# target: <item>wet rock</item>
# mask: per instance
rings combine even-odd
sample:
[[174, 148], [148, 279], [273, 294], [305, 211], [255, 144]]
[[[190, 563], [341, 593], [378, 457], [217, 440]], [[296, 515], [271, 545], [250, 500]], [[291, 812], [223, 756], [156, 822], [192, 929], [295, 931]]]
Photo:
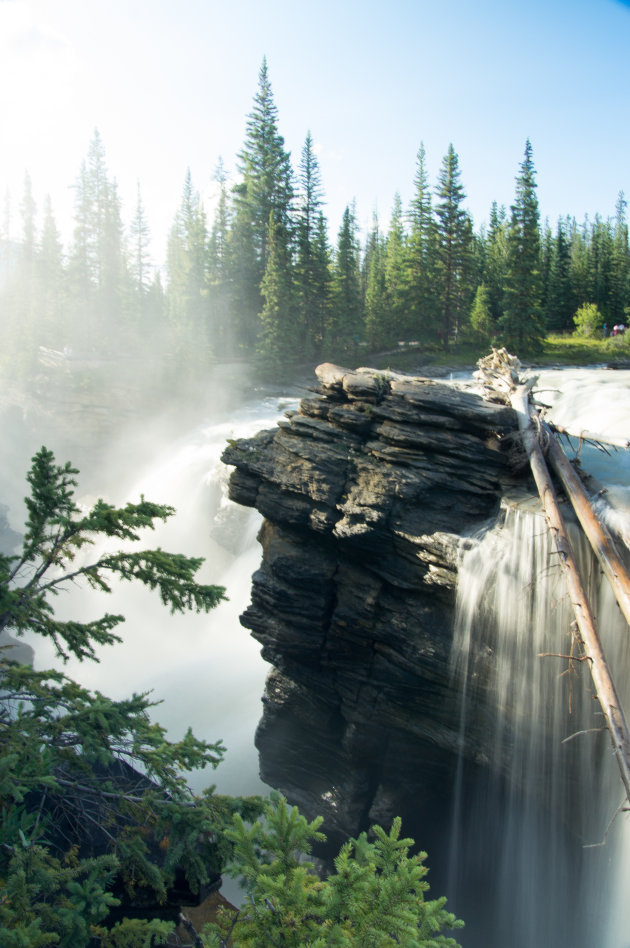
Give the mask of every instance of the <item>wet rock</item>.
[[320, 385], [275, 430], [230, 444], [222, 458], [235, 468], [230, 481], [231, 499], [257, 508], [265, 518], [259, 537], [263, 551], [262, 564], [253, 577], [251, 603], [240, 620], [263, 646], [263, 656], [276, 667], [268, 681], [257, 738], [263, 779], [282, 790], [308, 814], [322, 813], [340, 835], [354, 834], [374, 819], [412, 811], [429, 832], [431, 818], [452, 780], [458, 745], [459, 711], [451, 682], [450, 655], [460, 543], [497, 514], [505, 485], [514, 480], [506, 447], [518, 426], [512, 409], [483, 401], [475, 392], [440, 382], [325, 364], [315, 370]]

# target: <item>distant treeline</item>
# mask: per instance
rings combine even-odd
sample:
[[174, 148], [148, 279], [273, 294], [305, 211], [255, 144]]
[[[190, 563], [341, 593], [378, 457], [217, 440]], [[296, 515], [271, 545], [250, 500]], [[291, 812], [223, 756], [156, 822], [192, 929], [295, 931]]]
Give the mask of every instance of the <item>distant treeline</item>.
[[428, 180], [424, 147], [419, 148], [412, 203], [406, 209], [396, 195], [391, 220], [383, 231], [376, 217], [365, 241], [360, 238], [353, 204], [345, 208], [335, 245], [330, 246], [320, 171], [310, 132], [306, 136], [298, 167], [294, 170], [280, 134], [267, 65], [263, 62], [242, 149], [237, 158], [238, 183], [229, 188], [221, 165], [216, 173], [221, 194], [211, 223], [188, 172], [168, 241], [164, 283], [149, 258], [150, 234], [140, 192], [132, 221], [125, 229], [115, 180], [109, 177], [103, 143], [96, 131], [75, 186], [74, 232], [69, 248], [63, 249], [50, 204], [47, 200], [40, 229], [28, 177], [20, 207], [22, 233], [20, 241], [0, 240], [0, 306], [3, 316], [2, 368], [8, 374], [31, 374], [41, 345], [88, 358], [141, 357], [149, 351], [177, 366], [202, 371], [211, 361], [239, 357], [255, 358], [269, 365], [357, 357], [361, 350], [375, 351], [404, 341], [443, 347], [470, 334], [485, 343], [504, 344], [519, 353], [535, 352], [547, 332], [573, 331], [573, 316], [582, 304], [595, 304], [603, 324], [625, 323], [630, 304], [630, 255], [623, 192], [619, 195], [614, 217], [577, 223], [572, 217], [541, 225], [531, 144], [528, 140], [517, 176], [514, 202], [509, 210], [492, 204], [488, 227], [476, 232], [467, 210], [457, 154], [450, 145], [433, 188]]

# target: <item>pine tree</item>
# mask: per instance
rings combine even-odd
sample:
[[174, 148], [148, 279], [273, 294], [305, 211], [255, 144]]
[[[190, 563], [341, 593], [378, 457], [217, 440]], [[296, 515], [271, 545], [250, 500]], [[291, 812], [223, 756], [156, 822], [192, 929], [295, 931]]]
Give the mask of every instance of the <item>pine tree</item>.
[[313, 284], [309, 307], [309, 326], [314, 355], [319, 359], [322, 353], [327, 332], [331, 317], [332, 283], [331, 260], [331, 250], [328, 238], [328, 226], [325, 216], [320, 211], [317, 220], [312, 250], [313, 276]]
[[472, 330], [479, 341], [486, 345], [490, 344], [493, 339], [496, 327], [495, 322], [492, 317], [488, 290], [485, 284], [481, 283], [477, 289], [471, 312], [471, 316], [470, 321]]
[[527, 140], [524, 157], [517, 177], [515, 202], [511, 208], [511, 215], [507, 233], [507, 262], [504, 299], [504, 311], [499, 323], [500, 337], [506, 346], [518, 354], [538, 351], [542, 343], [544, 331], [541, 309], [541, 246], [538, 203], [531, 143]]
[[[249, 821], [261, 812], [259, 799], [239, 800], [215, 796], [211, 789], [196, 798], [186, 785], [185, 771], [219, 764], [224, 750], [220, 741], [212, 744], [196, 739], [190, 730], [175, 742], [149, 716], [156, 704], [142, 693], [117, 701], [84, 688], [57, 670], [38, 670], [12, 662], [9, 647], [0, 654], [0, 926], [3, 948], [58, 945], [62, 948], [87, 948], [95, 937], [110, 937], [102, 925], [111, 907], [119, 903], [112, 886], [144, 902], [163, 902], [177, 875], [184, 873], [194, 890], [220, 871], [232, 848], [222, 831], [237, 810]], [[173, 515], [172, 508], [144, 500], [118, 509], [100, 500], [86, 513], [74, 501], [75, 468], [57, 465], [51, 452], [43, 447], [34, 457], [27, 479], [30, 487], [22, 551], [12, 556], [0, 554], [0, 628], [19, 636], [27, 632], [50, 638], [59, 657], [95, 658], [95, 647], [119, 641], [115, 630], [125, 617], [108, 614], [86, 623], [56, 619], [53, 598], [70, 584], [82, 583], [94, 589], [111, 592], [111, 577], [138, 582], [156, 591], [171, 611], [209, 611], [225, 596], [222, 587], [197, 584], [195, 578], [202, 560], [160, 550], [131, 550], [141, 531]], [[152, 934], [166, 935], [170, 925], [141, 919], [117, 927], [118, 944], [148, 945]], [[121, 541], [123, 550], [94, 550], [96, 538]]]
[[566, 223], [569, 240], [570, 252], [570, 280], [577, 306], [592, 300], [593, 296], [593, 289], [591, 285], [590, 265], [589, 260], [590, 225], [587, 218], [581, 227], [578, 227], [576, 220], [571, 217]]
[[227, 173], [220, 158], [212, 178], [219, 184], [219, 195], [208, 244], [208, 279], [210, 291], [210, 336], [212, 348], [219, 356], [234, 353], [238, 348], [232, 335], [231, 316], [230, 239], [231, 210], [229, 205], [227, 189]]
[[268, 232], [268, 247], [267, 264], [261, 287], [264, 303], [261, 315], [262, 329], [258, 345], [258, 353], [265, 365], [275, 370], [302, 355], [298, 325], [296, 321], [296, 297], [289, 250], [286, 243], [286, 233], [282, 228], [276, 227], [272, 212], [270, 216]]
[[323, 193], [319, 168], [310, 131], [308, 131], [302, 152], [298, 175], [299, 188], [298, 195], [296, 227], [296, 259], [295, 274], [297, 298], [297, 316], [301, 335], [304, 341], [304, 354], [308, 357], [317, 355], [321, 348], [321, 317], [313, 307], [317, 300], [322, 279], [326, 280], [326, 275], [322, 271], [322, 261], [317, 252], [318, 226], [322, 215]]
[[436, 281], [434, 272], [436, 263], [436, 228], [433, 214], [431, 194], [426, 169], [426, 154], [422, 142], [417, 157], [417, 167], [414, 182], [414, 194], [409, 212], [410, 232], [406, 247], [407, 253], [405, 280], [405, 289], [407, 320], [407, 339], [416, 340], [425, 338], [429, 335], [435, 335], [436, 319]]
[[436, 269], [438, 334], [445, 348], [451, 339], [456, 337], [469, 313], [474, 289], [471, 284], [472, 221], [462, 206], [466, 194], [461, 183], [458, 157], [451, 144], [442, 162], [437, 193], [438, 202], [436, 206], [437, 225]]
[[207, 230], [205, 212], [198, 192], [194, 188], [189, 168], [185, 178], [181, 202], [169, 236], [167, 252], [167, 296], [168, 316], [172, 327], [174, 343], [174, 369], [178, 373], [184, 368], [201, 372], [209, 360], [208, 317]]
[[573, 331], [573, 316], [576, 310], [576, 301], [571, 282], [570, 261], [570, 248], [562, 221], [558, 221], [555, 239], [551, 243], [551, 250], [547, 283], [547, 291], [545, 297], [545, 324], [547, 329], [558, 332]]
[[129, 230], [129, 246], [130, 252], [129, 273], [134, 293], [138, 301], [142, 301], [152, 281], [152, 268], [149, 250], [151, 239], [151, 235], [141, 194], [139, 181], [137, 187], [137, 197], [134, 215]]
[[235, 947], [299, 948], [303, 946], [349, 948], [385, 948], [396, 945], [420, 948], [457, 948], [457, 943], [443, 931], [461, 929], [463, 923], [445, 909], [446, 898], [427, 900], [426, 853], [409, 854], [414, 840], [400, 837], [401, 820], [396, 817], [388, 833], [379, 826], [372, 827], [372, 842], [365, 833], [343, 845], [335, 861], [335, 870], [323, 882], [313, 873], [313, 864], [308, 859], [313, 843], [325, 841], [326, 837], [320, 830], [321, 817], [309, 822], [280, 795], [274, 793], [266, 807], [264, 822], [258, 820], [249, 828], [237, 814], [230, 836], [235, 845], [234, 875], [241, 875], [248, 897], [238, 913], [225, 912], [222, 924], [210, 926], [208, 945], [212, 948], [227, 948], [228, 936]]
[[123, 301], [127, 281], [120, 202], [116, 182], [108, 177], [104, 146], [98, 130], [95, 130], [88, 152], [87, 159], [83, 161], [75, 187], [75, 225], [69, 265], [70, 304], [73, 322], [73, 337], [70, 343], [77, 349], [99, 354], [120, 350], [118, 337], [123, 327]]
[[407, 337], [405, 285], [406, 269], [406, 237], [403, 225], [402, 205], [400, 195], [396, 194], [394, 200], [392, 215], [385, 245], [385, 254], [386, 320], [385, 335], [387, 343], [392, 344]]
[[627, 203], [623, 192], [619, 192], [616, 205], [612, 239], [610, 273], [609, 306], [608, 316], [611, 325], [628, 322], [628, 309], [630, 302], [630, 249], [628, 239], [628, 227], [626, 219], [626, 213]]
[[50, 199], [47, 195], [44, 206], [44, 216], [37, 262], [40, 316], [41, 344], [58, 350], [65, 348], [69, 332], [67, 321], [67, 304], [62, 244], [53, 213]]
[[388, 335], [385, 260], [385, 242], [379, 228], [378, 216], [374, 212], [372, 227], [367, 239], [366, 247], [363, 261], [364, 302], [365, 316], [365, 328], [367, 343], [371, 350], [376, 350], [384, 346]]
[[235, 218], [233, 232], [233, 271], [235, 281], [239, 282], [241, 296], [234, 304], [241, 310], [243, 341], [248, 348], [254, 345], [258, 329], [258, 315], [261, 310], [260, 285], [267, 266], [270, 214], [277, 232], [283, 232], [282, 241], [289, 246], [293, 238], [292, 227], [292, 210], [293, 190], [290, 157], [284, 146], [284, 140], [278, 130], [277, 110], [274, 101], [266, 62], [264, 58], [259, 73], [258, 89], [254, 99], [254, 105], [247, 122], [245, 143], [239, 156], [239, 170], [243, 180], [234, 190]]
[[360, 273], [359, 248], [355, 214], [348, 205], [344, 211], [342, 222], [339, 232], [333, 268], [331, 321], [327, 333], [326, 348], [332, 358], [338, 357], [340, 353], [351, 354], [356, 357], [360, 337], [363, 327], [363, 315]]
[[503, 313], [504, 286], [507, 263], [507, 234], [506, 213], [504, 207], [498, 207], [497, 203], [493, 202], [490, 214], [490, 222], [484, 256], [483, 282], [487, 288], [489, 309], [492, 319], [496, 326]]

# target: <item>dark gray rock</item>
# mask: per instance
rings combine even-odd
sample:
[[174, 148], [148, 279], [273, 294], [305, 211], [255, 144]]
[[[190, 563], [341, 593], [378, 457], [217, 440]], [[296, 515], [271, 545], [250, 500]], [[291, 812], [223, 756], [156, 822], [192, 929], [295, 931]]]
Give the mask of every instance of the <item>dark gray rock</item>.
[[[328, 364], [316, 369], [320, 388], [274, 430], [229, 445], [222, 459], [234, 467], [229, 496], [239, 503], [255, 507], [266, 517], [259, 536], [263, 551], [262, 564], [253, 577], [251, 603], [240, 620], [262, 645], [264, 657], [275, 666], [267, 686], [257, 738], [263, 779], [282, 790], [308, 814], [324, 813], [327, 827], [342, 835], [357, 832], [375, 819], [386, 822], [395, 814], [413, 811], [426, 832], [452, 781], [458, 745], [459, 711], [449, 665], [460, 542], [497, 515], [505, 484], [513, 482], [509, 446], [518, 426], [512, 409], [486, 402], [478, 395], [444, 383], [384, 374], [368, 369], [352, 371]], [[480, 758], [482, 738], [476, 734], [475, 755]]]

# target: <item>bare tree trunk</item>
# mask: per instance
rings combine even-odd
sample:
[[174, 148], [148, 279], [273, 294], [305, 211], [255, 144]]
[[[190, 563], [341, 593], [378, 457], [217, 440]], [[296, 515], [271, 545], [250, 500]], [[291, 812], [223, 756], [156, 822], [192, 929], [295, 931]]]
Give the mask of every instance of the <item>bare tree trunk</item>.
[[551, 435], [548, 455], [553, 469], [558, 476], [597, 558], [612, 587], [614, 594], [626, 620], [630, 625], [630, 579], [613, 540], [605, 526], [599, 521], [590, 504], [580, 480], [556, 439]]
[[584, 654], [589, 661], [592, 678], [600, 705], [609, 731], [627, 798], [630, 803], [630, 736], [620, 703], [601, 645], [595, 621], [590, 608], [559, 508], [554, 488], [536, 435], [532, 428], [529, 407], [529, 389], [523, 385], [517, 385], [510, 394], [510, 401], [518, 416], [518, 420], [549, 528], [555, 541], [560, 563], [565, 572]]

